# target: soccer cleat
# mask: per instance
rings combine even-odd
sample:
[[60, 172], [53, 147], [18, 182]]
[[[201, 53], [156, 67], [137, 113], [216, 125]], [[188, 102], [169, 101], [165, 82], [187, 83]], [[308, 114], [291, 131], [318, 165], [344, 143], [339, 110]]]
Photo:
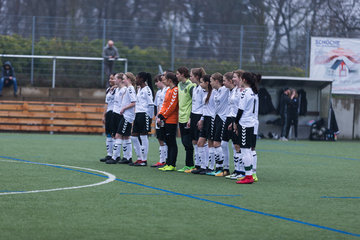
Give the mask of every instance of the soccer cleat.
[[206, 168], [208, 169], [203, 169], [202, 172], [201, 170], [199, 174], [202, 175], [206, 175], [208, 173], [212, 172], [213, 170]]
[[214, 176], [218, 177], [224, 177], [230, 175], [229, 170], [224, 170], [219, 173]]
[[237, 181], [243, 180], [246, 176], [242, 174], [238, 175], [236, 180], [239, 180]]
[[183, 171], [186, 173], [193, 173], [191, 172], [199, 169], [199, 168], [194, 167], [192, 168], [191, 168], [187, 170]]
[[252, 175], [249, 175], [245, 176], [245, 178], [241, 180], [236, 182], [238, 184], [251, 184], [255, 181], [254, 180]]
[[190, 171], [192, 172], [191, 173], [195, 174], [199, 174], [204, 171], [206, 171], [206, 169], [199, 168], [195, 170]]
[[233, 177], [239, 174], [235, 171], [233, 173], [225, 177], [228, 179], [232, 179], [230, 178]]
[[181, 169], [177, 170], [179, 172], [185, 172], [186, 170], [190, 170], [194, 168], [194, 166], [188, 167], [190, 166], [185, 166]]
[[147, 161], [145, 161], [139, 160], [135, 162], [134, 165], [135, 166], [147, 166]]
[[134, 166], [136, 162], [137, 163], [138, 163], [142, 161], [143, 160], [138, 159], [137, 161], [133, 162], [132, 161], [127, 164], [130, 166]]
[[215, 170], [211, 171], [210, 171], [206, 173], [206, 175], [213, 176], [215, 176], [217, 173], [217, 171]]
[[162, 167], [165, 166], [165, 163], [163, 163], [157, 162], [157, 163], [151, 166], [151, 167], [156, 168]]
[[115, 159], [117, 160], [115, 160], [111, 158], [105, 162], [107, 163], [105, 164], [114, 164], [119, 163], [117, 162], [121, 159], [120, 158], [119, 156], [118, 158]]
[[171, 165], [167, 165], [164, 167], [160, 169], [163, 171], [176, 171], [176, 167], [175, 167]]
[[253, 173], [252, 176], [254, 180], [254, 182], [258, 182], [258, 178], [256, 174], [257, 173]]
[[106, 161], [111, 159], [113, 157], [109, 156], [105, 156], [107, 157], [100, 159], [100, 162], [106, 162]]
[[128, 163], [132, 162], [132, 158], [129, 159], [129, 160], [125, 158], [121, 158], [123, 159], [119, 159], [121, 160], [117, 163], [122, 164], [130, 164]]
[[242, 178], [241, 179], [245, 177], [245, 175], [238, 173], [237, 174], [237, 175], [231, 177], [230, 179], [233, 180], [241, 180], [238, 178]]
[[163, 167], [159, 167], [158, 170], [162, 170], [161, 171], [165, 169], [163, 168], [165, 168], [169, 165], [164, 165]]

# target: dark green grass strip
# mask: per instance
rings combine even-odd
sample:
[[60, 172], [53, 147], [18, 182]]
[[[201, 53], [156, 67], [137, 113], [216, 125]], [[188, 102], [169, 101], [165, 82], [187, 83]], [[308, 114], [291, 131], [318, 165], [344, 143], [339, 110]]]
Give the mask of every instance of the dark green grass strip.
[[283, 153], [285, 154], [296, 155], [307, 156], [316, 157], [329, 158], [336, 159], [349, 160], [356, 161], [360, 161], [360, 159], [356, 158], [352, 158], [342, 157], [326, 155], [319, 154], [301, 153], [295, 152], [291, 152], [280, 150], [272, 150], [256, 149], [256, 151], [263, 152]]
[[[233, 205], [207, 199], [191, 195], [185, 194], [180, 193], [168, 190], [150, 186], [117, 178], [116, 181], [127, 183], [159, 191], [174, 195], [179, 196], [185, 197], [201, 201], [211, 203], [218, 205], [240, 210], [261, 215], [271, 217], [278, 219], [296, 223], [317, 228], [330, 231], [353, 236], [360, 237], [360, 234], [348, 232], [337, 229], [327, 227], [298, 220], [267, 213], [254, 210], [248, 209]], [[2, 158], [19, 161], [23, 162], [27, 162], [41, 165], [60, 168], [62, 169], [74, 171], [74, 169], [67, 168], [43, 163], [39, 163], [25, 160], [9, 157], [4, 156], [0, 156]], [[108, 178], [102, 175], [84, 171], [75, 171], [79, 172], [94, 175], [101, 177]]]

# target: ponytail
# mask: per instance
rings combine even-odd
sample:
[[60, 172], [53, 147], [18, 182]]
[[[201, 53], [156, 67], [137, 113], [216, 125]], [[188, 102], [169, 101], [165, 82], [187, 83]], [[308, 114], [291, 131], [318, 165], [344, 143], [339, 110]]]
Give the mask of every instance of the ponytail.
[[261, 76], [260, 74], [256, 74], [248, 72], [244, 72], [246, 73], [243, 73], [242, 78], [243, 79], [245, 80], [247, 84], [249, 84], [252, 90], [255, 94], [258, 94], [258, 84], [261, 80]]
[[208, 103], [212, 92], [212, 87], [210, 83], [210, 77], [212, 76], [208, 75], [204, 75], [203, 78], [203, 82], [208, 82], [208, 93], [206, 98], [205, 101], [206, 105]]

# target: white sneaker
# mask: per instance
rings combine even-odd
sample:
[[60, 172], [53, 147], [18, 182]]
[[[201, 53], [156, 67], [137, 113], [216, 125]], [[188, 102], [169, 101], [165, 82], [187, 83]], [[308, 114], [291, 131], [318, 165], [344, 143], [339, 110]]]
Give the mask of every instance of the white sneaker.
[[235, 173], [232, 173], [232, 174], [225, 177], [225, 178], [230, 179], [233, 177], [237, 176], [239, 174]]

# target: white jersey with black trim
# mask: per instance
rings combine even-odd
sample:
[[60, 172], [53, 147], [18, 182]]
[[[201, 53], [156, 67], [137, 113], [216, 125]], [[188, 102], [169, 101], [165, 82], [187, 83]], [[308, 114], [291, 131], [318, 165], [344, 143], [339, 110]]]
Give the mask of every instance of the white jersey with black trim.
[[225, 121], [227, 116], [227, 109], [228, 103], [229, 89], [224, 86], [223, 86], [218, 89], [217, 90], [216, 95], [214, 96], [216, 108], [216, 115], [217, 115], [223, 120], [221, 121]]
[[126, 87], [121, 87], [123, 88], [116, 88], [115, 98], [114, 99], [114, 103], [113, 112], [119, 114], [121, 109], [121, 104], [123, 96], [126, 91]]
[[238, 110], [239, 103], [240, 97], [240, 93], [241, 95], [240, 89], [236, 86], [231, 90], [229, 91], [228, 106], [227, 113], [227, 117], [236, 117]]
[[216, 114], [215, 109], [215, 99], [216, 91], [218, 90], [213, 89], [210, 96], [209, 100], [206, 104], [205, 101], [207, 97], [207, 91], [206, 94], [204, 97], [204, 105], [202, 115], [205, 116], [210, 116], [214, 118], [215, 118]]
[[204, 105], [204, 99], [206, 99], [207, 93], [199, 84], [198, 86], [197, 86], [193, 88], [192, 101], [192, 110], [191, 112], [195, 114], [202, 114], [203, 109]]
[[116, 89], [114, 87], [112, 90], [110, 86], [106, 91], [105, 103], [107, 103], [107, 108], [106, 112], [113, 111], [114, 104], [115, 92]]
[[[135, 90], [133, 86], [128, 86], [130, 87], [127, 87], [122, 100], [120, 109], [122, 109], [132, 103], [136, 102], [136, 94]], [[135, 106], [125, 110], [123, 114], [124, 118], [130, 123], [134, 121], [135, 117]]]
[[[145, 112], [146, 113], [151, 117], [153, 116], [153, 105], [154, 107], [153, 99], [153, 95], [151, 90], [150, 87], [146, 86], [145, 87], [138, 89], [137, 95], [136, 96], [136, 100], [135, 113]], [[152, 110], [152, 114], [151, 112]]]
[[158, 113], [161, 109], [162, 105], [163, 104], [166, 93], [166, 91], [170, 88], [168, 87], [164, 87], [163, 89], [159, 89], [156, 94], [155, 97], [154, 105], [157, 107], [157, 111]]
[[257, 94], [254, 93], [251, 88], [245, 88], [243, 92], [241, 92], [239, 105], [239, 109], [244, 111], [239, 121], [239, 125], [246, 127], [255, 127], [256, 124], [258, 120], [257, 121], [258, 105], [258, 99]]

